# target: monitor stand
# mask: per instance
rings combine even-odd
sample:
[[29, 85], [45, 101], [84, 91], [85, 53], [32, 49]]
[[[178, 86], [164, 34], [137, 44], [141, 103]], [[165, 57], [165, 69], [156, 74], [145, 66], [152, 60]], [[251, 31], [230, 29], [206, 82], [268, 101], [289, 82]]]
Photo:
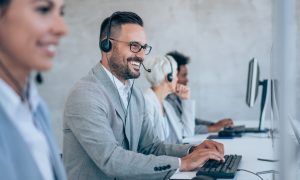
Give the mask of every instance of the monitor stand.
[[260, 107], [260, 112], [259, 123], [258, 128], [245, 128], [245, 131], [243, 132], [256, 133], [265, 133], [269, 131], [269, 130], [270, 129], [264, 128], [265, 118], [266, 107], [267, 101], [266, 101], [268, 97], [268, 85], [269, 81], [265, 79], [265, 80], [259, 82], [259, 85], [262, 86], [261, 102]]

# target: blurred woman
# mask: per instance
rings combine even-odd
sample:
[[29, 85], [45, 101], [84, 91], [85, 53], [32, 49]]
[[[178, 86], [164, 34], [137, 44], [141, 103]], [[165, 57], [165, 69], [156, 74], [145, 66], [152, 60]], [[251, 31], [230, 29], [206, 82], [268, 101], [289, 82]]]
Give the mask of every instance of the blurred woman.
[[0, 0], [0, 168], [0, 179], [28, 179], [32, 180], [39, 179], [66, 179], [65, 174], [54, 139], [47, 109], [43, 101], [38, 93], [34, 83], [30, 77], [31, 71], [42, 71], [49, 70], [52, 66], [52, 59], [55, 54], [55, 50], [61, 37], [66, 34], [67, 29], [63, 19], [63, 0]]
[[[189, 100], [190, 94], [189, 88], [183, 85], [177, 84], [177, 64], [175, 60], [170, 56], [161, 56], [157, 57], [151, 58], [146, 59], [144, 63], [146, 67], [151, 68], [151, 73], [146, 73], [146, 78], [149, 82], [151, 84], [151, 88], [147, 89], [144, 93], [148, 115], [151, 120], [153, 126], [160, 140], [164, 141], [168, 143], [181, 143], [183, 138], [183, 137], [192, 136], [194, 135], [195, 121], [194, 123], [195, 111], [195, 104], [193, 100]], [[172, 93], [176, 93], [182, 100], [183, 106], [186, 110], [179, 119], [171, 104], [165, 100], [166, 96]]]

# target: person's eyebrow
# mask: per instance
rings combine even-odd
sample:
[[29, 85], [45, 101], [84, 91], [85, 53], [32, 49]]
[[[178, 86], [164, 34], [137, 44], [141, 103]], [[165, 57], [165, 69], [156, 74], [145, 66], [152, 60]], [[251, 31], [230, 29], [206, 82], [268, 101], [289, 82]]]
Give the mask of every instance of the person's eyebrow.
[[33, 0], [31, 1], [32, 3], [39, 2], [46, 2], [50, 5], [53, 6], [54, 4], [55, 3], [51, 0]]

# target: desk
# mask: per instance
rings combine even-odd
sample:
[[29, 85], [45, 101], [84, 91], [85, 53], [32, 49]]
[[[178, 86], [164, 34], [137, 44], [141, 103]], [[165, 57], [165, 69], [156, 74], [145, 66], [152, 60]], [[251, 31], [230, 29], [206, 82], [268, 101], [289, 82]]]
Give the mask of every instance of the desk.
[[[256, 172], [270, 170], [274, 170], [277, 163], [261, 161], [257, 160], [257, 158], [272, 159], [276, 159], [274, 154], [274, 150], [272, 144], [272, 139], [268, 137], [268, 133], [260, 134], [249, 133], [244, 135], [240, 138], [228, 139], [216, 139], [216, 141], [223, 143], [225, 150], [225, 154], [233, 154], [242, 155], [242, 159], [239, 166], [239, 169], [243, 169], [253, 171], [251, 172]], [[247, 172], [241, 171], [237, 171], [234, 179], [239, 180], [253, 180], [260, 179], [254, 175]], [[172, 176], [171, 179], [191, 179], [196, 176], [196, 171], [191, 172], [180, 172]], [[209, 135], [197, 135], [193, 137], [187, 138], [183, 141], [193, 144], [198, 144], [205, 139]], [[272, 180], [272, 174], [264, 174], [260, 176], [265, 180]]]

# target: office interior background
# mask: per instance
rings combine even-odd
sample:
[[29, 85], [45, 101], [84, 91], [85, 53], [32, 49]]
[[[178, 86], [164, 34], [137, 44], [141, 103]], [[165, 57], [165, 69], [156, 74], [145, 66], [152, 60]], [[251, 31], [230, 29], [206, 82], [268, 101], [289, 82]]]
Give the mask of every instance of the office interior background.
[[[274, 14], [273, 9], [275, 1], [269, 0], [172, 0], [153, 0], [149, 1], [143, 0], [100, 0], [91, 0], [87, 1], [77, 0], [65, 0], [66, 6], [66, 20], [69, 26], [69, 34], [60, 44], [53, 68], [50, 72], [44, 73], [44, 83], [39, 87], [41, 94], [48, 103], [52, 115], [53, 125], [57, 141], [62, 149], [62, 117], [65, 101], [74, 83], [87, 73], [91, 67], [100, 61], [101, 55], [98, 45], [100, 24], [104, 18], [109, 16], [115, 11], [134, 11], [143, 18], [149, 43], [153, 48], [149, 56], [162, 55], [172, 50], [177, 50], [191, 57], [189, 68], [189, 82], [192, 92], [192, 98], [196, 100], [196, 116], [213, 121], [226, 117], [230, 117], [237, 121], [249, 120], [258, 121], [259, 113], [260, 93], [254, 108], [248, 108], [245, 102], [246, 86], [249, 60], [254, 56], [258, 59], [261, 71], [260, 79], [270, 78], [272, 74], [272, 59], [274, 40]], [[295, 0], [295, 15], [293, 28], [295, 32], [295, 49], [296, 61], [292, 68], [294, 68], [291, 83], [294, 83], [291, 106], [295, 109], [300, 106], [300, 64], [299, 60], [300, 36], [299, 30], [300, 20], [300, 2]], [[142, 74], [135, 85], [143, 89], [150, 87]], [[300, 120], [300, 111], [295, 111], [295, 118]], [[267, 114], [267, 120], [271, 115]]]

